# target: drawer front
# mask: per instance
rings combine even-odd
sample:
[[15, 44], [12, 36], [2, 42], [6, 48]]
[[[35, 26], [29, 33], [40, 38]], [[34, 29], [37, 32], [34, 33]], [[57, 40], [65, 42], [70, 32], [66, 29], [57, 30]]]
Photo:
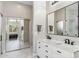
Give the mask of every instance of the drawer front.
[[42, 48], [47, 49], [48, 48], [48, 44], [47, 43], [38, 41], [37, 44], [37, 46], [41, 46]]
[[44, 58], [42, 57], [44, 56], [42, 50], [40, 49], [38, 51], [37, 49], [37, 54], [40, 58]]
[[48, 50], [47, 50], [43, 48], [38, 48], [37, 51], [38, 56], [41, 58], [48, 58]]
[[48, 44], [42, 41], [37, 41], [37, 55], [38, 53], [39, 57], [44, 58], [73, 58], [73, 54], [63, 50], [56, 47]]
[[48, 45], [44, 42], [39, 42], [38, 40], [37, 45], [37, 55], [38, 53], [39, 57], [44, 58], [48, 58]]
[[[73, 57], [73, 54], [55, 47], [52, 48], [51, 47], [49, 48], [49, 58], [72, 58]], [[51, 49], [50, 49], [51, 48]]]

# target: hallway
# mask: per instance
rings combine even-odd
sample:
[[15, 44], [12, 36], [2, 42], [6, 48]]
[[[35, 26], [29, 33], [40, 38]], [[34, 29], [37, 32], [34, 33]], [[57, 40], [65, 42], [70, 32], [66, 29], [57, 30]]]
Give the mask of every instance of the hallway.
[[29, 43], [27, 42], [25, 42], [21, 40], [21, 41], [15, 39], [13, 40], [7, 41], [6, 46], [6, 51], [10, 51], [20, 49], [29, 47]]
[[[29, 1], [26, 1], [23, 3], [16, 1], [3, 1], [5, 2], [1, 1], [0, 0], [0, 58], [32, 58], [32, 53], [33, 55], [32, 50], [30, 47], [32, 46], [30, 46], [32, 43], [32, 21], [33, 17], [32, 19], [33, 14], [32, 16], [33, 12], [33, 8], [32, 3], [34, 2], [30, 1], [32, 2]], [[28, 5], [29, 2], [30, 2], [31, 5]], [[2, 52], [4, 54], [1, 55]]]
[[0, 58], [32, 58], [32, 49], [31, 48], [27, 48], [25, 49], [19, 50], [11, 52], [8, 52], [0, 56]]

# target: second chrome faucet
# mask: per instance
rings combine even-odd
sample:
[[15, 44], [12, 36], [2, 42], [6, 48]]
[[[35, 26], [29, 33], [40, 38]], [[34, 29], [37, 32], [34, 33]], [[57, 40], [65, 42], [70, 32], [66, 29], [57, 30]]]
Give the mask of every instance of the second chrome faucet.
[[65, 39], [65, 43], [70, 44], [70, 40], [69, 39]]
[[65, 43], [67, 44], [74, 45], [74, 41], [71, 42], [69, 39], [65, 39]]

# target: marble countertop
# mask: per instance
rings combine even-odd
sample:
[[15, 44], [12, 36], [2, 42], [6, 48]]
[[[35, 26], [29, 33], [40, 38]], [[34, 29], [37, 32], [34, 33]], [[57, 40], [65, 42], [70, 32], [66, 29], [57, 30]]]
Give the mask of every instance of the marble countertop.
[[[66, 51], [74, 53], [75, 52], [79, 51], [79, 46], [77, 45], [73, 45], [65, 44], [64, 42], [56, 40], [47, 40], [47, 43], [52, 46], [62, 49]], [[45, 40], [44, 39], [44, 41], [45, 41]]]

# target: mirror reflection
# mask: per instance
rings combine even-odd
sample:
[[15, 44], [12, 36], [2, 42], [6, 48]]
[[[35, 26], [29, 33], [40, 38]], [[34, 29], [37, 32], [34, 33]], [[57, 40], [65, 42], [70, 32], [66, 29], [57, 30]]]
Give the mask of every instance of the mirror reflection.
[[79, 29], [78, 20], [78, 2], [77, 2], [73, 4], [60, 9], [48, 14], [48, 33], [51, 34], [59, 35], [72, 36], [78, 37], [79, 36], [78, 31], [79, 33], [78, 27]]
[[63, 35], [63, 21], [59, 21], [55, 24], [57, 24], [57, 34], [59, 35]]

